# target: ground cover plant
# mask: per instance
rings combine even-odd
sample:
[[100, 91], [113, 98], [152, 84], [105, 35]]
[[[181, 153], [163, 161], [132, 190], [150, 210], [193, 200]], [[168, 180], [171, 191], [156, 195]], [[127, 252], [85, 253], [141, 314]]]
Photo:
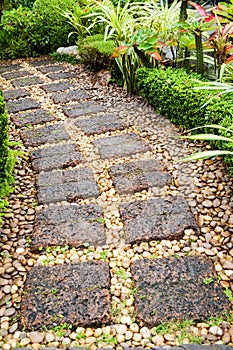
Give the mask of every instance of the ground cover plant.
[[16, 154], [9, 148], [10, 144], [8, 134], [9, 127], [8, 120], [8, 116], [5, 110], [5, 105], [3, 97], [2, 91], [0, 91], [0, 225], [1, 223], [1, 215], [7, 205], [7, 201], [5, 199], [7, 195], [9, 195], [12, 190], [11, 184], [13, 183], [13, 176], [12, 174], [15, 162], [15, 158]]

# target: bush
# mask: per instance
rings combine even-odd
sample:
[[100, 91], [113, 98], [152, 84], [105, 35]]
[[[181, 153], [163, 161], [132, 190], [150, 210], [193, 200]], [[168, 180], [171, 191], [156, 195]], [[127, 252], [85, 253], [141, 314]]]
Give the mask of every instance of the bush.
[[[229, 94], [225, 94], [215, 100], [215, 102], [209, 104], [206, 108], [206, 118], [212, 120], [217, 124], [225, 128], [233, 130], [233, 98]], [[211, 144], [214, 149], [233, 151], [233, 143], [220, 141], [212, 141]], [[233, 134], [232, 132], [220, 129], [211, 129], [211, 132], [226, 137], [233, 139]], [[224, 158], [229, 165], [231, 174], [233, 174], [233, 156], [229, 155], [224, 156]]]
[[[5, 180], [7, 174], [7, 170], [8, 150], [8, 128], [9, 130], [8, 121], [8, 117], [5, 111], [5, 105], [4, 103], [2, 91], [0, 91], [0, 184], [2, 184]], [[0, 188], [0, 194], [1, 192], [1, 186]]]
[[[209, 96], [209, 92], [206, 90], [193, 90], [192, 88], [200, 85], [192, 79], [202, 79], [196, 74], [187, 74], [184, 69], [176, 70], [169, 67], [167, 70], [158, 69], [142, 68], [138, 70], [137, 79], [137, 83], [140, 94], [147, 99], [152, 106], [161, 114], [169, 118], [174, 123], [187, 128], [193, 128], [197, 126], [204, 125], [207, 123], [205, 112], [205, 109], [199, 108], [202, 106]], [[213, 122], [208, 119], [208, 123]]]
[[[202, 126], [209, 124], [217, 124], [233, 131], [233, 98], [228, 95], [217, 96], [208, 104], [204, 107], [200, 108], [207, 100], [209, 96], [208, 90], [193, 90], [192, 88], [200, 85], [197, 80], [201, 78], [195, 74], [188, 74], [182, 70], [177, 70], [170, 68], [166, 70], [142, 68], [138, 71], [137, 81], [140, 94], [146, 98], [159, 113], [162, 114], [178, 125], [189, 129]], [[233, 151], [233, 143], [220, 141], [210, 141], [213, 149]], [[233, 133], [226, 130], [211, 128], [203, 128], [203, 132], [207, 133], [218, 134], [226, 137], [233, 138]], [[229, 165], [231, 174], [233, 174], [233, 157], [228, 155], [223, 158]], [[193, 132], [200, 133], [200, 129]]]
[[5, 111], [5, 106], [2, 91], [0, 91], [0, 213], [5, 204], [4, 198], [10, 193], [12, 189], [9, 185], [13, 182], [13, 178], [12, 174], [15, 160], [13, 153], [9, 148], [8, 129], [9, 131], [8, 117]]
[[109, 58], [113, 52], [115, 47], [115, 43], [111, 40], [105, 41], [103, 40], [103, 36], [100, 34], [98, 34], [93, 36], [87, 37], [83, 40], [78, 42], [79, 52], [80, 57], [82, 63], [88, 68], [93, 71], [99, 71], [104, 68], [110, 68], [114, 60]]
[[116, 46], [114, 40], [103, 41], [103, 34], [97, 34], [92, 36], [91, 36], [79, 41], [78, 44], [79, 49], [79, 53], [81, 61], [86, 67], [92, 71], [97, 72], [103, 69], [109, 69], [112, 74], [111, 82], [115, 82], [122, 87], [123, 84], [122, 75], [116, 62], [115, 59], [110, 58]]
[[[0, 58], [1, 60], [8, 59], [12, 59], [28, 57], [34, 57], [43, 54], [47, 54], [55, 50], [60, 46], [66, 46], [68, 43], [68, 34], [72, 31], [72, 27], [61, 14], [61, 9], [67, 9], [72, 10], [76, 0], [36, 0], [32, 9], [26, 8], [20, 6], [16, 9], [8, 11], [4, 11], [1, 24], [0, 25], [0, 43], [1, 47]], [[75, 43], [75, 36], [72, 36], [68, 44], [71, 45]]]

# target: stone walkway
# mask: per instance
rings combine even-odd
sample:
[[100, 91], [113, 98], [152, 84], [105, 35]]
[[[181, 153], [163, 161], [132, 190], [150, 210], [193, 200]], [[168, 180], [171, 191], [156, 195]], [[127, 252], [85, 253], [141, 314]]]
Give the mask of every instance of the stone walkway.
[[[190, 245], [203, 235], [202, 225], [197, 221], [201, 216], [196, 211], [187, 188], [193, 185], [191, 178], [196, 173], [195, 166], [189, 175], [184, 169], [190, 166], [171, 163], [171, 158], [176, 159], [187, 152], [186, 143], [173, 137], [177, 132], [175, 127], [148, 107], [142, 105], [140, 98], [130, 98], [122, 92], [120, 96], [114, 95], [114, 88], [108, 96], [108, 88], [97, 88], [83, 76], [82, 68], [43, 59], [27, 61], [21, 64], [1, 65], [0, 72], [4, 86], [4, 95], [8, 112], [30, 154], [31, 163], [35, 176], [38, 204], [33, 218], [34, 226], [27, 255], [36, 261], [28, 271], [20, 305], [20, 325], [29, 332], [40, 332], [64, 325], [73, 330], [82, 327], [90, 329], [116, 325], [116, 312], [112, 308], [117, 298], [131, 309], [131, 313], [117, 309], [121, 318], [119, 323], [127, 328], [134, 323], [149, 332], [148, 337], [139, 332], [146, 341], [127, 342], [127, 336], [117, 338], [116, 344], [109, 342], [112, 347], [160, 346], [159, 338], [152, 343], [150, 329], [165, 322], [191, 320], [196, 323], [205, 323], [211, 317], [220, 317], [224, 313], [231, 313], [232, 305], [224, 292], [224, 285], [229, 290], [230, 284], [219, 283], [213, 251], [207, 243], [202, 250], [193, 251]], [[159, 250], [162, 241], [166, 248], [161, 257]], [[213, 206], [207, 199], [204, 207]], [[117, 293], [117, 285], [121, 284], [121, 292]], [[150, 123], [153, 130], [152, 134], [148, 133]], [[32, 344], [21, 342], [21, 347]], [[56, 347], [66, 347], [63, 342]], [[170, 345], [176, 345], [171, 337]], [[117, 329], [116, 335], [122, 335]], [[160, 143], [166, 137], [166, 142]]]

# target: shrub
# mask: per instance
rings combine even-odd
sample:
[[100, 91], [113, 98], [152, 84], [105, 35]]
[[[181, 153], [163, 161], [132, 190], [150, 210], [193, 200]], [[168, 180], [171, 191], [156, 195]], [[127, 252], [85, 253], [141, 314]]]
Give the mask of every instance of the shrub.
[[91, 36], [79, 41], [78, 43], [79, 51], [80, 58], [82, 63], [89, 69], [95, 72], [97, 72], [103, 69], [109, 69], [112, 74], [111, 82], [116, 82], [119, 86], [123, 86], [122, 75], [117, 64], [115, 60], [110, 58], [115, 48], [115, 44], [113, 40], [103, 41], [103, 34], [98, 34]]
[[91, 70], [98, 71], [104, 68], [110, 68], [114, 60], [111, 60], [110, 57], [114, 51], [115, 45], [114, 41], [110, 40], [106, 41], [103, 40], [103, 36], [100, 34], [88, 37], [78, 43], [79, 49], [79, 53], [81, 60], [81, 62]]
[[4, 103], [2, 91], [0, 91], [0, 183], [3, 183], [5, 180], [7, 172], [7, 168], [8, 150], [8, 127], [9, 129], [8, 122], [8, 117], [5, 111], [5, 105]]
[[[228, 94], [217, 98], [215, 103], [210, 103], [206, 108], [206, 115], [207, 119], [212, 119], [216, 123], [221, 126], [225, 128], [233, 130], [233, 98]], [[212, 141], [211, 144], [214, 149], [233, 151], [233, 143], [221, 141]], [[233, 138], [233, 134], [229, 131], [223, 129], [219, 129], [215, 130], [211, 129], [211, 132], [229, 138]], [[223, 157], [229, 165], [231, 173], [233, 174], [233, 156], [227, 155]]]
[[[1, 46], [0, 59], [11, 59], [37, 56], [41, 54], [46, 54], [55, 50], [60, 46], [65, 46], [68, 42], [68, 36], [72, 29], [71, 25], [67, 21], [61, 14], [60, 8], [65, 9], [70, 9], [74, 6], [75, 0], [36, 0], [32, 9], [26, 8], [20, 6], [16, 9], [13, 9], [9, 11], [4, 11], [1, 24], [0, 25], [0, 44]], [[72, 36], [69, 43], [70, 45], [75, 43], [75, 36]]]
[[2, 91], [0, 91], [0, 224], [1, 222], [1, 214], [5, 207], [6, 207], [7, 203], [4, 198], [12, 191], [11, 184], [13, 181], [13, 176], [12, 174], [15, 162], [15, 157], [13, 152], [9, 148], [8, 130], [9, 128], [8, 121], [8, 117], [5, 111], [5, 106]]
[[[206, 90], [193, 90], [192, 88], [199, 85], [194, 79], [202, 79], [196, 74], [187, 74], [184, 69], [176, 70], [169, 68], [165, 70], [159, 69], [142, 68], [138, 70], [137, 83], [140, 94], [147, 99], [156, 110], [161, 114], [169, 118], [174, 123], [187, 128], [193, 128], [197, 126], [204, 125], [207, 123], [205, 111], [205, 108], [200, 108], [209, 97], [209, 92]], [[212, 123], [212, 120], [208, 120], [208, 123]]]

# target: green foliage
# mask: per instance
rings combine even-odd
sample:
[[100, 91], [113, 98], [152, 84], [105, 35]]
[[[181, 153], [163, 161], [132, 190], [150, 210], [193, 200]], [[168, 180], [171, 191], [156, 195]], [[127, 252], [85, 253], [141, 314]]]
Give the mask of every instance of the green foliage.
[[[42, 54], [46, 54], [55, 50], [60, 46], [64, 46], [67, 45], [68, 39], [68, 35], [72, 29], [71, 25], [62, 16], [58, 7], [70, 9], [74, 6], [75, 0], [36, 0], [32, 9], [26, 8], [19, 6], [17, 9], [13, 9], [9, 11], [4, 11], [1, 24], [0, 25], [0, 46], [1, 44], [0, 60], [7, 59], [13, 59], [21, 57], [34, 57]], [[74, 44], [75, 38], [70, 38], [70, 44]]]
[[68, 54], [59, 54], [56, 52], [52, 53], [49, 55], [55, 60], [59, 62], [67, 62], [74, 65], [79, 63], [79, 60], [73, 56], [72, 56]]
[[205, 114], [205, 110], [200, 108], [209, 96], [209, 91], [197, 91], [192, 88], [200, 84], [193, 79], [200, 79], [200, 77], [194, 73], [192, 74], [187, 74], [184, 69], [177, 70], [170, 68], [166, 70], [158, 69], [141, 68], [138, 72], [137, 77], [137, 82], [140, 94], [148, 100], [156, 110], [156, 111], [170, 119], [174, 123], [187, 128], [192, 128], [198, 125], [203, 125], [206, 123]]
[[191, 320], [184, 320], [181, 322], [165, 322], [160, 324], [156, 327], [153, 329], [152, 333], [155, 334], [163, 334], [161, 335], [167, 334], [176, 333], [176, 336], [180, 344], [183, 344], [184, 339], [189, 339], [190, 343], [196, 343], [201, 344], [203, 341], [202, 337], [195, 336], [195, 335], [190, 332], [190, 327], [195, 323]]
[[13, 183], [14, 179], [12, 174], [15, 163], [16, 157], [15, 152], [9, 148], [10, 144], [8, 136], [9, 125], [8, 124], [8, 117], [5, 110], [5, 105], [2, 92], [0, 89], [0, 224], [1, 222], [1, 217], [8, 203], [4, 198], [11, 193], [12, 189], [11, 184]]
[[110, 40], [104, 41], [103, 39], [103, 35], [99, 34], [94, 35], [79, 41], [78, 43], [81, 62], [89, 69], [96, 72], [100, 71], [102, 69], [109, 69], [112, 73], [112, 81], [116, 82], [120, 85], [122, 84], [120, 79], [121, 75], [120, 71], [115, 60], [110, 58], [114, 50], [115, 46], [114, 41]]

